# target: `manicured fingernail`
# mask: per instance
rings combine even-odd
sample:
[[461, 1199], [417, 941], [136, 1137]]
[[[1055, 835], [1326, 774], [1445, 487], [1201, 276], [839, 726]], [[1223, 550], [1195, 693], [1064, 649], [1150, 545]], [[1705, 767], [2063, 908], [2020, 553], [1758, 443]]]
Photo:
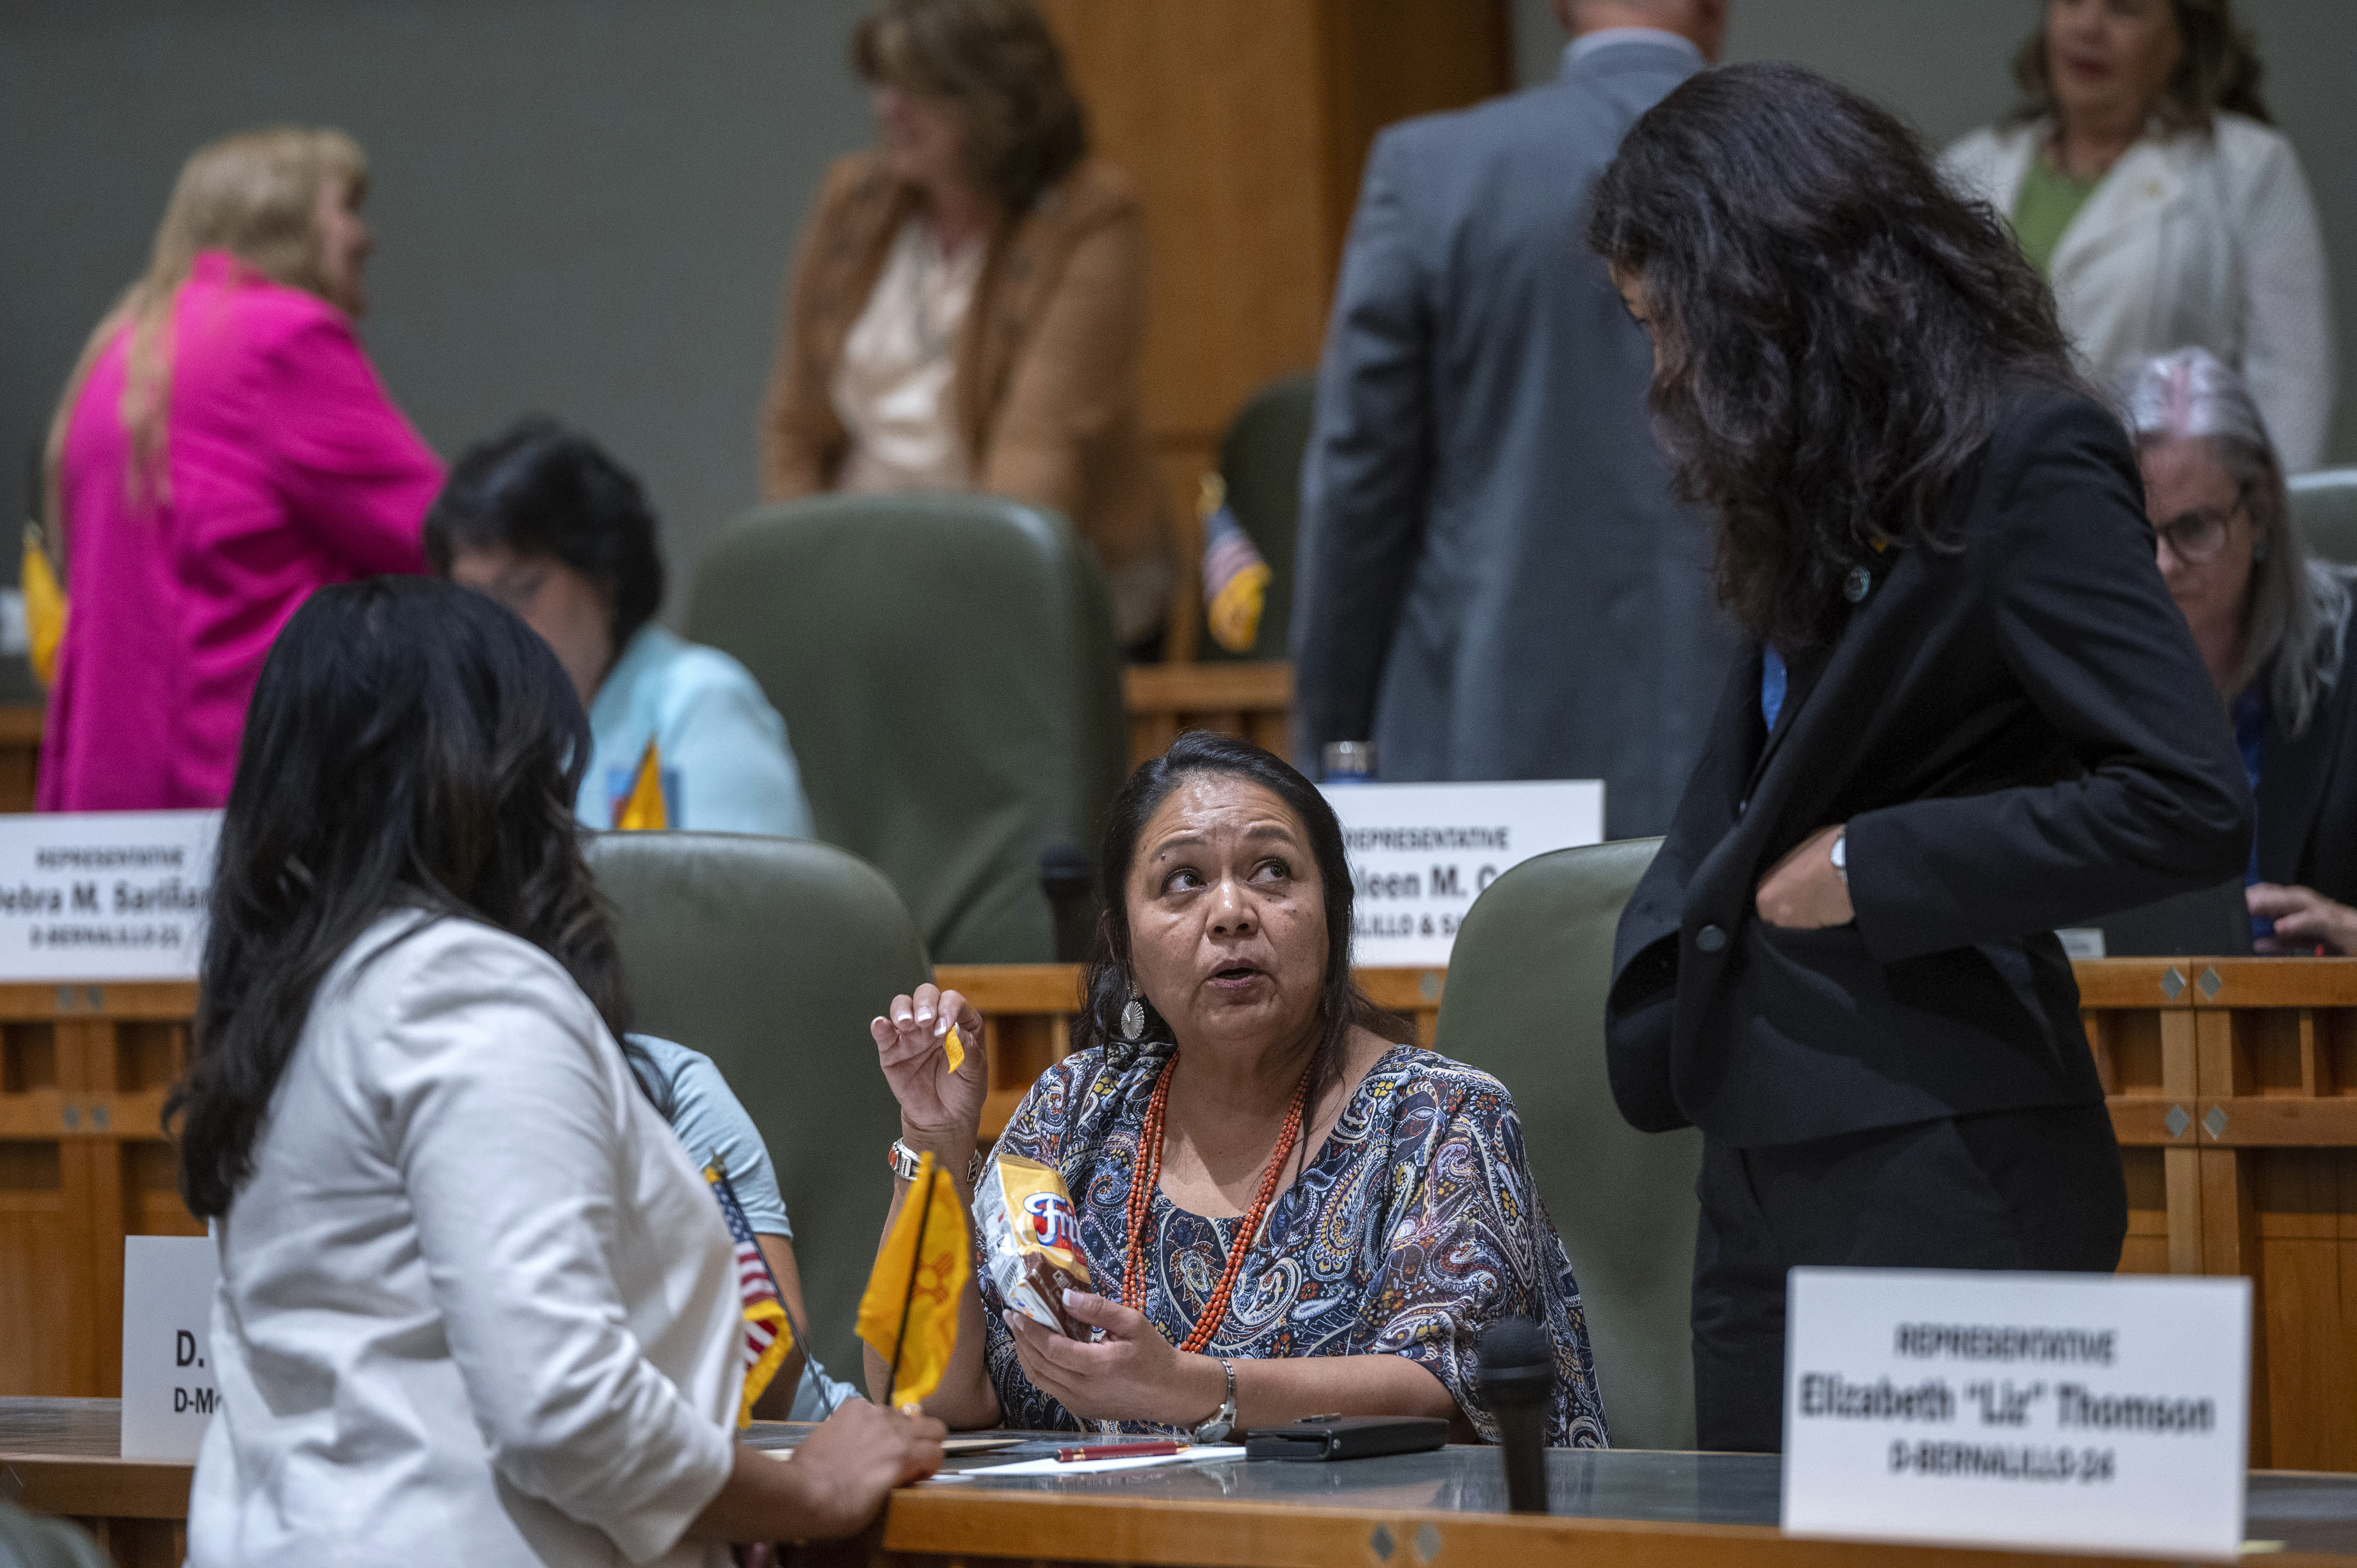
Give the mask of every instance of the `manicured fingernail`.
[[952, 1021], [948, 1015], [944, 1014], [936, 1021], [934, 1032], [937, 1036], [945, 1036], [951, 1026]]

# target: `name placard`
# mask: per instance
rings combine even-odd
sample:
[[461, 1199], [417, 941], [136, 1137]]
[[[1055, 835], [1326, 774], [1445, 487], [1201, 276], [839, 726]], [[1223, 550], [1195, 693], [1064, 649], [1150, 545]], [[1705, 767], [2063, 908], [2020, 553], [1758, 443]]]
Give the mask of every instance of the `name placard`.
[[0, 981], [22, 982], [194, 979], [200, 961], [206, 908], [221, 812], [194, 811], [20, 814], [0, 815]]
[[210, 1325], [218, 1280], [217, 1252], [210, 1237], [125, 1237], [122, 1355], [121, 1456], [127, 1459], [195, 1460], [218, 1401], [210, 1362]]
[[1789, 1273], [1782, 1523], [1795, 1535], [2237, 1558], [2243, 1541], [2252, 1298], [2248, 1279], [1796, 1268]]
[[1441, 966], [1448, 962], [1458, 926], [1477, 896], [1508, 868], [1544, 853], [1602, 842], [1604, 787], [1600, 780], [1333, 785], [1322, 791], [1340, 820], [1355, 889], [1353, 962], [1369, 967]]

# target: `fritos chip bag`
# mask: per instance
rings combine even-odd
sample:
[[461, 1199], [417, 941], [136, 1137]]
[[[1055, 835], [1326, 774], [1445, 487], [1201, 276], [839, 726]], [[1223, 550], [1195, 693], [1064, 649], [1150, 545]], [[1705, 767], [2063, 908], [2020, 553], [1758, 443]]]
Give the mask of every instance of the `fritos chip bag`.
[[1048, 1165], [1012, 1155], [1000, 1155], [978, 1187], [974, 1214], [985, 1246], [987, 1269], [1006, 1305], [1070, 1338], [1087, 1340], [1090, 1333], [1068, 1316], [1061, 1301], [1065, 1288], [1090, 1289], [1092, 1277], [1079, 1243], [1077, 1218], [1060, 1172]]

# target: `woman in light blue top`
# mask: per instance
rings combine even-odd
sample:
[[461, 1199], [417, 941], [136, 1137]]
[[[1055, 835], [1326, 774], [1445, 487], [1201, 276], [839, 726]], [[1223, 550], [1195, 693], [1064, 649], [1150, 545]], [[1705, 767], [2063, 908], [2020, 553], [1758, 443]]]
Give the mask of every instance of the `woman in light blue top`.
[[[463, 454], [425, 523], [426, 551], [436, 571], [501, 603], [533, 626], [554, 648], [589, 714], [594, 751], [576, 803], [578, 820], [595, 830], [629, 825], [809, 837], [813, 822], [783, 722], [746, 668], [724, 652], [686, 641], [651, 620], [663, 595], [664, 569], [655, 543], [655, 520], [637, 480], [586, 436], [535, 417]], [[623, 817], [651, 749], [662, 810]]]
[[[806, 1339], [811, 1327], [791, 1242], [791, 1229], [765, 1144], [751, 1119], [710, 1058], [672, 1041], [634, 1033], [628, 1039], [642, 1054], [630, 1058], [630, 1066], [691, 1157], [700, 1167], [716, 1159], [735, 1192], [798, 1331]], [[752, 1412], [756, 1418], [820, 1423], [845, 1401], [860, 1397], [855, 1386], [833, 1378], [805, 1349], [790, 1359]], [[799, 1376], [785, 1375], [799, 1363]]]

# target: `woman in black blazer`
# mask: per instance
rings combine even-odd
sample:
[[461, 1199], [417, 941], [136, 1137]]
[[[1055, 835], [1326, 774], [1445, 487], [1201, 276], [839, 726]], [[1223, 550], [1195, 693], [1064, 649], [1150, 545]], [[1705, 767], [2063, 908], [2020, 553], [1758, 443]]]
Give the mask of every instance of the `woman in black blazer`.
[[2137, 365], [2123, 383], [2125, 415], [2135, 436], [2164, 581], [2186, 618], [2221, 703], [2232, 723], [2256, 805], [2257, 827], [2245, 875], [2259, 950], [2357, 952], [2357, 681], [2347, 677], [2352, 593], [2348, 572], [2312, 559], [2290, 521], [2283, 468], [2244, 380], [2203, 349], [2189, 349]]
[[2126, 1226], [2123, 1177], [2058, 927], [2228, 879], [2246, 859], [2252, 808], [2232, 736], [2159, 573], [2126, 434], [2076, 380], [2047, 294], [1989, 210], [1957, 199], [1906, 126], [1860, 97], [1796, 67], [1746, 64], [1695, 77], [1639, 121], [1595, 190], [1588, 237], [1655, 338], [1654, 421], [1682, 494], [1716, 514], [1720, 597], [1750, 638], [1666, 840], [1620, 921], [1607, 1018], [1612, 1083], [1623, 1114], [1647, 1131], [1695, 1124], [1706, 1134], [1693, 1319], [1698, 1428], [1704, 1447], [1772, 1450], [1781, 1445], [1785, 1271], [1793, 1265], [2113, 1270]]

